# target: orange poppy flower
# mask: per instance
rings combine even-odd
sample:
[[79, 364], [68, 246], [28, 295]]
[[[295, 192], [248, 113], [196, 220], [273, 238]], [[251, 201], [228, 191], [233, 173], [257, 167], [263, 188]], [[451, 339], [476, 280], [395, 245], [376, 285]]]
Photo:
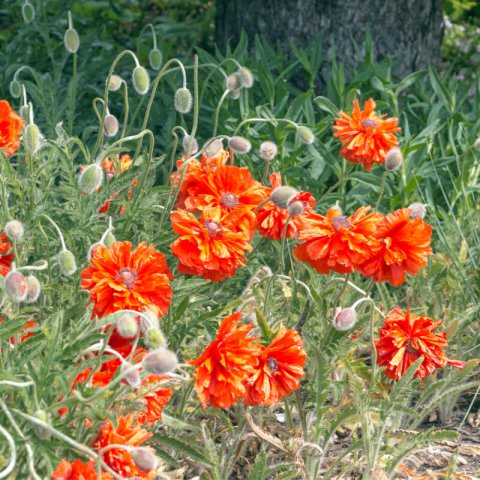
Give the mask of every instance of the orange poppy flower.
[[443, 368], [448, 364], [458, 368], [464, 368], [465, 363], [461, 361], [449, 360], [446, 356], [444, 350], [448, 345], [445, 332], [435, 333], [436, 328], [441, 325], [441, 321], [436, 322], [424, 315], [412, 314], [409, 309], [405, 312], [397, 306], [388, 314], [379, 334], [379, 338], [374, 340], [378, 355], [377, 364], [386, 367], [384, 373], [393, 380], [397, 380], [403, 376], [408, 369], [419, 357], [423, 356], [424, 358], [417, 371], [415, 376], [421, 379], [434, 373], [436, 368]]
[[[103, 425], [100, 430], [99, 434], [93, 444], [94, 448], [98, 451], [112, 444], [135, 447], [139, 446], [151, 437], [153, 434], [142, 428], [133, 415], [118, 417], [116, 429], [109, 419]], [[155, 471], [143, 472], [137, 466], [127, 450], [119, 448], [114, 448], [103, 453], [102, 459], [112, 470], [121, 475], [128, 478], [155, 479], [157, 475]]]
[[25, 121], [12, 109], [6, 100], [0, 100], [0, 150], [8, 157], [17, 151], [20, 145], [20, 138]]
[[107, 158], [103, 160], [101, 165], [104, 169], [106, 173], [107, 179], [117, 176], [126, 171], [132, 166], [133, 162], [129, 154], [124, 154], [120, 156], [116, 154], [115, 159]]
[[174, 211], [171, 216], [172, 229], [180, 237], [171, 244], [172, 253], [179, 259], [179, 271], [186, 274], [201, 276], [214, 282], [218, 282], [234, 275], [236, 270], [246, 262], [245, 253], [252, 250], [249, 232], [235, 231], [238, 218], [234, 213], [221, 216], [221, 208], [205, 209], [201, 218], [197, 219], [193, 214], [183, 210]]
[[12, 247], [11, 243], [9, 242], [6, 233], [0, 233], [0, 276], [6, 276], [8, 272], [9, 272], [11, 268], [11, 264], [14, 258], [14, 252], [9, 253], [7, 252], [11, 251]]
[[[271, 201], [268, 201], [256, 210], [257, 222], [257, 231], [263, 236], [272, 240], [281, 240], [286, 222], [290, 214], [287, 209], [281, 208]], [[290, 203], [298, 200], [302, 202], [304, 206], [305, 212], [300, 215], [295, 216], [291, 218], [288, 224], [286, 234], [286, 238], [295, 238], [298, 231], [299, 217], [305, 215], [309, 210], [315, 206], [315, 200], [313, 196], [307, 192], [300, 192]], [[274, 189], [282, 186], [282, 180], [281, 175], [279, 172], [270, 174], [269, 179], [272, 188], [265, 187], [266, 195], [269, 197]]]
[[[161, 420], [163, 408], [167, 405], [173, 393], [172, 388], [160, 388], [157, 390], [152, 391], [141, 396], [141, 398], [137, 400], [142, 404], [144, 408], [136, 412], [135, 415], [139, 423], [149, 426], [153, 425], [159, 420]], [[169, 378], [168, 376], [150, 375], [144, 379], [144, 384], [149, 385], [160, 381], [160, 380]]]
[[259, 345], [254, 343], [257, 337], [247, 337], [254, 325], [253, 324], [237, 326], [243, 314], [239, 312], [226, 316], [220, 325], [216, 339], [208, 345], [200, 357], [188, 363], [197, 367], [194, 373], [195, 381], [195, 389], [204, 409], [208, 403], [217, 408], [228, 408], [235, 404], [239, 398], [246, 394], [246, 390], [244, 382], [253, 374], [258, 363]]
[[169, 308], [173, 294], [169, 282], [173, 277], [166, 263], [164, 255], [154, 249], [154, 245], [147, 246], [145, 242], [140, 243], [132, 252], [132, 244], [127, 241], [114, 243], [108, 248], [99, 245], [93, 252], [90, 262], [92, 266], [83, 270], [81, 274], [82, 278], [81, 285], [82, 289], [90, 291], [90, 303], [94, 304], [92, 316], [103, 317], [117, 311], [127, 309], [139, 311], [141, 307], [147, 307], [154, 310], [158, 316], [163, 316]]
[[270, 345], [262, 349], [259, 358], [259, 364], [256, 368], [255, 372], [246, 382], [247, 393], [244, 399], [245, 405], [270, 405], [277, 402], [300, 387], [300, 379], [304, 374], [303, 368], [307, 356], [303, 348], [303, 343], [299, 333], [282, 326]]
[[358, 269], [364, 276], [372, 277], [375, 282], [389, 281], [394, 286], [400, 286], [406, 279], [405, 271], [411, 275], [417, 275], [420, 268], [425, 268], [428, 256], [433, 255], [430, 246], [432, 227], [427, 224], [419, 217], [410, 220], [410, 209], [404, 208], [391, 213], [384, 217], [373, 236], [382, 241], [380, 249], [373, 258], [368, 260]]
[[340, 151], [340, 155], [350, 162], [363, 164], [368, 171], [371, 171], [373, 164], [384, 163], [387, 152], [398, 145], [398, 140], [394, 134], [402, 130], [398, 125], [398, 120], [395, 116], [384, 120], [385, 115], [378, 115], [375, 111], [375, 102], [372, 98], [365, 102], [363, 111], [361, 111], [358, 100], [354, 100], [354, 108], [351, 116], [342, 111], [340, 113], [340, 117], [336, 119], [336, 124], [333, 128], [335, 131], [334, 136], [338, 138], [344, 146]]
[[315, 213], [310, 214], [298, 220], [299, 238], [303, 243], [294, 249], [294, 255], [301, 261], [307, 262], [320, 273], [327, 274], [332, 271], [342, 274], [353, 272], [359, 266], [371, 258], [381, 247], [380, 242], [372, 236], [382, 218], [379, 213], [368, 213], [370, 207], [360, 207], [351, 217], [342, 216], [340, 209], [336, 207], [329, 209], [325, 217]]
[[[66, 460], [62, 460], [58, 465], [54, 472], [50, 475], [53, 480], [98, 480], [96, 465], [95, 461], [91, 461], [84, 463], [77, 459], [71, 463]], [[100, 480], [112, 480], [113, 478], [110, 473], [101, 473]]]

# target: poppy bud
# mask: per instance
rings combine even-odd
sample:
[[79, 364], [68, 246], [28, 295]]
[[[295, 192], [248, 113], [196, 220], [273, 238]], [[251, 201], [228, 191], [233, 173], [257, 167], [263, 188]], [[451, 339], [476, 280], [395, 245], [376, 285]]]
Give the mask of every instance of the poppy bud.
[[[49, 440], [52, 435], [50, 431], [47, 428], [37, 424], [34, 424], [34, 429], [36, 434], [40, 439], [45, 440]], [[37, 410], [34, 415], [37, 419], [47, 424], [50, 424], [50, 418], [48, 413], [44, 410]]]
[[27, 295], [25, 299], [25, 302], [29, 304], [37, 301], [40, 295], [41, 291], [41, 285], [39, 281], [35, 276], [31, 275], [27, 277]]
[[311, 129], [305, 126], [298, 126], [297, 131], [298, 135], [301, 142], [308, 145], [313, 143], [315, 139], [315, 137]]
[[268, 162], [272, 161], [275, 156], [277, 155], [278, 149], [277, 145], [273, 142], [269, 141], [265, 141], [260, 145], [259, 152], [259, 156], [267, 162]]
[[189, 155], [194, 155], [198, 152], [199, 148], [199, 146], [197, 140], [193, 137], [189, 135], [185, 135], [183, 138], [182, 144], [185, 154], [189, 153]]
[[296, 216], [302, 214], [304, 211], [304, 207], [303, 202], [299, 201], [295, 201], [289, 205], [287, 209], [290, 216]]
[[242, 86], [242, 79], [241, 75], [237, 72], [234, 73], [228, 76], [225, 82], [225, 86], [227, 90], [232, 91], [239, 90]]
[[113, 74], [110, 78], [108, 85], [108, 89], [110, 92], [114, 92], [119, 90], [121, 86], [123, 81], [121, 77], [119, 75]]
[[118, 132], [119, 128], [119, 123], [117, 118], [113, 115], [109, 113], [110, 114], [107, 114], [104, 120], [104, 132], [107, 137], [111, 137], [115, 136]]
[[240, 74], [241, 81], [241, 85], [246, 88], [250, 88], [252, 87], [254, 82], [254, 78], [252, 73], [251, 70], [245, 67], [241, 67], [238, 71], [239, 76]]
[[24, 4], [22, 6], [22, 16], [25, 23], [32, 23], [35, 18], [35, 10], [32, 4], [27, 0], [26, 0]]
[[63, 250], [58, 254], [56, 258], [62, 274], [65, 276], [70, 276], [76, 272], [77, 268], [76, 261], [74, 256], [72, 252], [68, 250]]
[[16, 220], [12, 220], [8, 222], [7, 222], [5, 226], [5, 232], [10, 241], [20, 241], [23, 239], [24, 233], [24, 227], [22, 223], [20, 221]]
[[341, 331], [345, 331], [350, 329], [356, 324], [357, 320], [357, 316], [356, 311], [352, 308], [348, 308], [342, 309], [337, 307], [334, 317], [332, 322], [335, 329]]
[[152, 328], [159, 329], [159, 320], [156, 312], [147, 307], [142, 307], [140, 310], [144, 317], [147, 317], [149, 321], [141, 316], [140, 319], [140, 323], [143, 333], [146, 334], [148, 330]]
[[156, 456], [151, 452], [151, 450], [145, 447], [134, 447], [131, 452], [131, 456], [135, 464], [141, 472], [147, 472], [158, 467], [158, 460]]
[[142, 382], [138, 368], [131, 368], [134, 366], [128, 362], [123, 362], [121, 366], [121, 371], [123, 375], [124, 380], [131, 386], [135, 388], [139, 387]]
[[68, 28], [65, 33], [64, 38], [64, 43], [66, 50], [70, 53], [76, 53], [78, 50], [80, 45], [80, 41], [79, 36], [77, 32], [74, 28]]
[[180, 113], [184, 114], [188, 113], [191, 109], [193, 100], [192, 99], [192, 94], [188, 88], [180, 88], [175, 92], [174, 103], [175, 109]]
[[157, 374], [165, 374], [174, 370], [175, 370], [178, 364], [178, 360], [175, 353], [163, 347], [161, 347], [148, 353], [144, 358], [142, 363], [144, 368], [148, 373]]
[[287, 186], [282, 186], [275, 188], [272, 192], [270, 196], [270, 200], [276, 205], [281, 208], [285, 209], [289, 206], [289, 202], [299, 191], [293, 187]]
[[239, 89], [235, 90], [231, 90], [229, 93], [230, 98], [237, 100], [239, 97], [240, 99], [241, 90]]
[[251, 149], [251, 144], [246, 138], [239, 136], [234, 136], [229, 139], [228, 143], [234, 152], [239, 153], [248, 153]]
[[19, 98], [21, 95], [21, 85], [19, 81], [14, 78], [10, 83], [9, 86], [10, 93], [13, 98]]
[[27, 279], [18, 271], [10, 271], [6, 276], [4, 286], [5, 291], [10, 298], [14, 301], [18, 303], [23, 301], [27, 297], [28, 285]]
[[474, 143], [474, 147], [479, 150], [480, 150], [480, 138], [477, 138], [475, 142]]
[[423, 219], [425, 217], [426, 211], [426, 205], [421, 203], [413, 203], [408, 207], [410, 210], [410, 219], [419, 218]]
[[204, 152], [207, 157], [212, 158], [216, 157], [223, 149], [223, 144], [222, 140], [218, 139], [215, 139], [215, 140], [207, 142], [207, 146], [203, 149]]
[[140, 95], [144, 95], [148, 92], [150, 84], [150, 78], [148, 73], [146, 69], [139, 65], [133, 71], [132, 76], [132, 80], [133, 86], [136, 92]]
[[160, 69], [163, 62], [163, 57], [161, 51], [155, 48], [150, 51], [149, 56], [149, 61], [151, 68], [155, 70], [159, 70]]
[[33, 155], [40, 149], [40, 142], [42, 137], [39, 129], [37, 125], [32, 123], [27, 126], [24, 133], [24, 137], [25, 147], [28, 152]]
[[29, 116], [29, 109], [28, 105], [22, 105], [19, 110], [19, 115], [27, 122], [28, 122]]
[[116, 323], [116, 331], [121, 337], [126, 339], [130, 339], [136, 336], [138, 332], [138, 324], [136, 319], [132, 314], [126, 313], [120, 317]]
[[87, 194], [91, 194], [95, 192], [102, 185], [103, 181], [104, 173], [102, 168], [98, 164], [94, 163], [95, 164], [88, 165], [81, 173], [79, 179], [79, 185], [83, 193]]
[[247, 323], [248, 324], [252, 324], [256, 325], [257, 323], [257, 317], [255, 312], [253, 310], [252, 312], [244, 313], [242, 318], [243, 322]]
[[116, 239], [113, 233], [109, 233], [106, 237], [104, 241], [106, 247], [109, 248], [110, 248], [112, 244], [116, 242]]
[[157, 349], [166, 346], [166, 342], [165, 338], [163, 334], [159, 328], [147, 328], [145, 334], [144, 339], [149, 349]]
[[403, 158], [401, 150], [397, 147], [394, 147], [387, 152], [385, 159], [385, 168], [388, 172], [392, 172], [398, 170], [401, 166], [403, 162]]

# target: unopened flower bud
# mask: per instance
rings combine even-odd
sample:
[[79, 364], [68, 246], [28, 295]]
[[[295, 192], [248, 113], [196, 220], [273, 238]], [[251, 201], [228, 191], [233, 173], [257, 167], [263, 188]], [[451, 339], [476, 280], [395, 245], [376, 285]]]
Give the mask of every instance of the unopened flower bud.
[[254, 311], [250, 311], [252, 312], [245, 313], [242, 318], [243, 322], [247, 323], [248, 324], [252, 324], [256, 325], [257, 323], [257, 317], [255, 312]]
[[36, 153], [40, 148], [41, 140], [42, 136], [38, 127], [36, 124], [32, 123], [25, 128], [24, 135], [24, 141], [26, 150], [32, 155]]
[[121, 337], [125, 339], [129, 339], [133, 338], [137, 335], [138, 331], [138, 323], [135, 317], [129, 313], [125, 313], [120, 317], [116, 323], [116, 331]]
[[27, 278], [27, 295], [25, 299], [25, 302], [29, 304], [37, 301], [40, 295], [41, 291], [41, 285], [39, 281], [35, 276], [31, 275], [30, 274]]
[[[140, 322], [141, 328], [143, 333], [146, 334], [148, 330], [152, 328], [159, 329], [159, 320], [156, 312], [148, 307], [141, 307], [140, 312], [144, 315], [140, 317]], [[147, 316], [147, 319], [143, 318]]]
[[[43, 426], [34, 423], [34, 429], [36, 434], [40, 439], [44, 440], [48, 440], [51, 438], [52, 434], [49, 429]], [[44, 410], [37, 410], [34, 416], [39, 420], [47, 424], [50, 424], [50, 418], [48, 413]]]
[[74, 28], [70, 28], [66, 30], [64, 37], [64, 43], [66, 50], [70, 53], [76, 53], [78, 50], [80, 45], [80, 41], [79, 36], [77, 32]]
[[158, 468], [158, 461], [157, 457], [153, 454], [151, 450], [145, 447], [135, 447], [131, 452], [131, 456], [135, 464], [141, 472], [149, 472], [150, 470]]
[[248, 153], [251, 149], [251, 144], [246, 138], [239, 136], [230, 137], [228, 142], [233, 151], [237, 153]]
[[301, 142], [308, 145], [313, 143], [315, 139], [315, 137], [311, 129], [305, 126], [298, 126], [297, 131], [298, 135]]
[[145, 333], [144, 340], [149, 349], [157, 349], [166, 346], [166, 340], [162, 332], [159, 328], [148, 328]]
[[10, 83], [9, 86], [10, 93], [13, 98], [19, 98], [21, 94], [21, 85], [19, 81], [14, 78]]
[[410, 219], [419, 218], [423, 219], [425, 217], [426, 211], [426, 205], [421, 203], [413, 203], [408, 207], [410, 210]]
[[183, 138], [182, 144], [185, 154], [194, 155], [198, 152], [199, 148], [199, 146], [197, 140], [193, 137], [189, 135], [185, 135]]
[[240, 74], [241, 73], [236, 72], [228, 76], [225, 82], [225, 86], [227, 90], [232, 91], [239, 90], [242, 86], [242, 78]]
[[135, 388], [139, 387], [142, 382], [138, 368], [135, 368], [131, 363], [127, 362], [123, 362], [121, 366], [121, 371], [123, 375], [124, 380], [131, 386]]
[[115, 136], [118, 132], [119, 128], [119, 122], [117, 118], [113, 115], [109, 113], [105, 118], [104, 121], [104, 132], [107, 137], [111, 137]]
[[175, 92], [174, 103], [175, 109], [180, 113], [184, 114], [188, 113], [191, 109], [193, 101], [191, 91], [187, 88], [180, 88]]
[[231, 90], [229, 93], [230, 98], [236, 100], [240, 98], [241, 90], [242, 89], [239, 89], [235, 90]]
[[121, 87], [123, 81], [121, 77], [119, 75], [113, 74], [110, 78], [108, 85], [108, 89], [111, 93], [112, 92], [118, 91]]
[[70, 276], [76, 272], [77, 268], [76, 261], [74, 256], [72, 252], [68, 250], [63, 250], [58, 254], [56, 258], [61, 272], [64, 276]]
[[304, 211], [304, 207], [303, 202], [299, 201], [296, 201], [289, 204], [287, 209], [290, 216], [296, 216], [302, 214]]
[[21, 302], [26, 299], [28, 288], [28, 283], [26, 278], [18, 271], [10, 271], [6, 276], [4, 286], [5, 291], [10, 298], [17, 303]]
[[116, 242], [116, 239], [113, 233], [110, 233], [106, 236], [105, 241], [105, 246], [108, 248], [110, 248], [112, 244]]
[[157, 49], [152, 49], [149, 54], [149, 61], [151, 68], [155, 70], [159, 70], [161, 68], [163, 61], [163, 57], [161, 51]]
[[204, 152], [207, 157], [212, 158], [216, 157], [223, 149], [223, 144], [222, 140], [218, 139], [215, 139], [215, 140], [207, 142], [207, 146], [203, 149]]
[[272, 192], [270, 196], [270, 200], [276, 205], [281, 208], [285, 209], [289, 206], [289, 202], [299, 191], [293, 187], [287, 186], [282, 186], [275, 188]]
[[479, 139], [478, 137], [474, 143], [474, 147], [479, 150], [480, 150], [480, 136]]
[[335, 329], [341, 331], [345, 331], [351, 329], [355, 324], [357, 320], [357, 316], [356, 311], [352, 308], [348, 308], [342, 309], [337, 307], [333, 320], [333, 325]]
[[273, 142], [269, 141], [265, 141], [260, 145], [259, 152], [259, 156], [267, 162], [268, 162], [272, 161], [275, 156], [277, 155], [278, 149], [277, 145]]
[[29, 109], [28, 105], [22, 105], [19, 110], [19, 115], [26, 121], [24, 122], [28, 122], [29, 118]]
[[239, 76], [240, 74], [241, 81], [241, 85], [246, 88], [250, 88], [252, 87], [254, 82], [254, 78], [252, 73], [251, 70], [245, 67], [241, 67], [238, 71]]
[[154, 374], [165, 374], [174, 370], [175, 370], [178, 364], [178, 360], [175, 353], [165, 348], [161, 347], [148, 353], [144, 358], [142, 363], [144, 368], [146, 372]]
[[141, 95], [145, 95], [148, 92], [150, 84], [150, 78], [148, 73], [146, 69], [139, 65], [133, 71], [132, 76], [132, 80], [133, 86], [136, 92]]
[[403, 162], [403, 156], [401, 151], [398, 147], [394, 147], [387, 152], [385, 159], [385, 168], [388, 172], [392, 172], [398, 170], [401, 166]]
[[88, 165], [81, 173], [79, 177], [79, 185], [83, 193], [87, 194], [91, 194], [95, 192], [102, 185], [104, 177], [104, 173], [102, 168], [98, 164], [94, 163], [95, 164]]
[[25, 23], [32, 23], [35, 18], [35, 10], [32, 4], [27, 0], [26, 0], [24, 4], [22, 6], [22, 16]]
[[24, 233], [24, 227], [22, 223], [20, 221], [16, 220], [12, 220], [8, 222], [7, 222], [5, 226], [5, 232], [10, 241], [20, 241], [23, 239]]

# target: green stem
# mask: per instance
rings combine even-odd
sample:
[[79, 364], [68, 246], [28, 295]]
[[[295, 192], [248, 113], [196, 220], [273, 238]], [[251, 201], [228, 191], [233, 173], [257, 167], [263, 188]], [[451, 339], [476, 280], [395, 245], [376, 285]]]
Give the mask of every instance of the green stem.
[[223, 103], [227, 97], [230, 92], [229, 90], [225, 90], [216, 108], [214, 117], [214, 121], [213, 136], [216, 136], [217, 132], [219, 117], [220, 110]]
[[379, 194], [377, 201], [375, 205], [375, 210], [378, 210], [385, 188], [385, 184], [387, 175], [388, 175], [388, 171], [385, 170], [385, 171], [382, 176]]
[[70, 110], [69, 127], [69, 132], [71, 136], [73, 133], [73, 127], [75, 115], [76, 99], [77, 82], [78, 78], [77, 67], [77, 53], [73, 53], [73, 72], [71, 88], [70, 101], [69, 112]]

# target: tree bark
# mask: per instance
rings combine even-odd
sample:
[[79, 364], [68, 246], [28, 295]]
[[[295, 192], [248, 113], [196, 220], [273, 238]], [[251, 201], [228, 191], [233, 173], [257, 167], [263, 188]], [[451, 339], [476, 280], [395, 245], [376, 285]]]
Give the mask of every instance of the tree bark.
[[[337, 60], [344, 64], [347, 74], [355, 67], [359, 59], [353, 44], [352, 39], [364, 50], [366, 31], [370, 28], [374, 49], [374, 60], [379, 60], [389, 55], [398, 62], [397, 74], [404, 75], [430, 64], [437, 65], [441, 59], [441, 47], [443, 32], [442, 0], [216, 0], [216, 16], [215, 20], [217, 45], [224, 49], [229, 41], [233, 47], [238, 41], [243, 29], [251, 40], [257, 34], [283, 49], [289, 51], [289, 37], [298, 47], [306, 47], [320, 33], [325, 62], [329, 60], [328, 53], [333, 46]], [[328, 69], [323, 68], [323, 77]]]

